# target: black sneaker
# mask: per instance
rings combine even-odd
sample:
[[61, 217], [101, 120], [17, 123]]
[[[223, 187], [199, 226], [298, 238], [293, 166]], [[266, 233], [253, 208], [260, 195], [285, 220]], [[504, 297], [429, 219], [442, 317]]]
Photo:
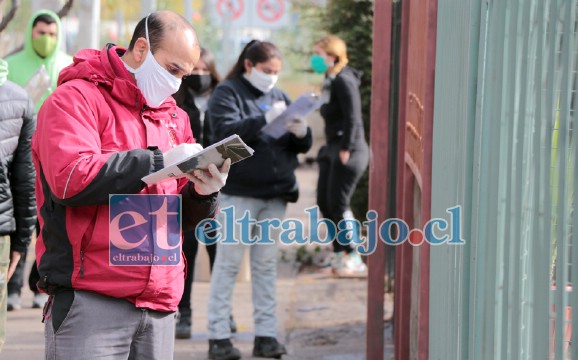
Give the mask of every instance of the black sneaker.
[[234, 347], [229, 339], [210, 339], [209, 342], [209, 349], [208, 356], [210, 360], [236, 360], [241, 359], [241, 353], [238, 349]]
[[21, 310], [21, 298], [19, 294], [15, 293], [11, 294], [8, 294], [7, 299], [7, 311]]
[[175, 338], [180, 339], [190, 339], [191, 337], [192, 313], [190, 309], [179, 309], [178, 320], [176, 325], [175, 334]]
[[274, 358], [281, 359], [282, 355], [287, 353], [285, 346], [279, 343], [276, 338], [272, 337], [264, 337], [256, 336], [255, 339], [253, 351], [253, 356], [256, 357], [270, 358]]

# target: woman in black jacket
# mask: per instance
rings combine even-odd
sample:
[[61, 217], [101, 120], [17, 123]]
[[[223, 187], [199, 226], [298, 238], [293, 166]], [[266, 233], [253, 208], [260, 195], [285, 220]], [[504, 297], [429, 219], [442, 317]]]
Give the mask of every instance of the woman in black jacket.
[[[179, 107], [186, 111], [189, 117], [191, 128], [196, 142], [201, 144], [205, 147], [211, 144], [211, 132], [205, 117], [209, 99], [213, 91], [221, 79], [216, 67], [214, 56], [208, 49], [202, 48], [200, 58], [191, 75], [184, 77], [177, 93], [173, 96]], [[184, 290], [179, 306], [179, 313], [174, 336], [179, 339], [187, 339], [191, 337], [192, 317], [191, 295], [198, 244], [194, 231], [184, 232], [183, 252], [187, 262], [187, 271]], [[216, 244], [206, 245], [211, 271], [214, 263], [216, 251]], [[236, 326], [231, 317], [230, 324], [232, 331], [236, 331]]]
[[205, 114], [208, 106], [208, 102], [213, 91], [222, 79], [217, 70], [214, 55], [208, 49], [202, 48], [200, 58], [191, 75], [184, 77], [177, 93], [173, 95], [178, 106], [187, 112], [195, 140], [205, 147], [212, 144], [210, 125], [205, 120]]
[[[351, 197], [360, 178], [368, 165], [369, 157], [368, 145], [365, 139], [361, 110], [361, 102], [359, 90], [361, 73], [349, 66], [345, 41], [336, 36], [328, 35], [315, 43], [311, 64], [314, 71], [326, 75], [321, 98], [324, 103], [321, 107], [320, 112], [325, 122], [326, 145], [321, 148], [318, 155], [319, 171], [317, 190], [317, 202], [321, 213], [337, 225], [341, 220], [353, 217], [350, 208]], [[339, 275], [364, 275], [368, 271], [360, 257], [351, 246], [333, 241], [334, 253], [331, 263], [334, 272]]]
[[[287, 201], [297, 201], [298, 189], [294, 171], [298, 164], [297, 154], [307, 152], [312, 143], [311, 131], [303, 119], [296, 119], [288, 125], [287, 132], [277, 139], [264, 135], [261, 130], [272, 116], [265, 116], [270, 111], [290, 103], [287, 95], [275, 87], [282, 64], [280, 51], [272, 43], [253, 40], [247, 44], [229, 75], [215, 90], [209, 102], [209, 118], [217, 141], [237, 133], [244, 142], [255, 150], [254, 155], [232, 166], [225, 186], [219, 196], [222, 212], [217, 215], [219, 222], [225, 225], [225, 209], [235, 210], [234, 221], [246, 216], [258, 222], [269, 220], [279, 221], [284, 219]], [[250, 257], [255, 328], [254, 357], [280, 358], [286, 352], [285, 347], [277, 342], [276, 306], [275, 291], [276, 278], [277, 244], [280, 228], [271, 229], [267, 236], [262, 234], [253, 221], [246, 234], [236, 226], [233, 235], [235, 242], [219, 242], [211, 283], [211, 290], [208, 309], [209, 335], [209, 358], [215, 360], [223, 359], [232, 360], [241, 358], [240, 351], [232, 346], [227, 321], [231, 311], [232, 292], [245, 250], [249, 249]], [[262, 241], [250, 245], [254, 238]]]

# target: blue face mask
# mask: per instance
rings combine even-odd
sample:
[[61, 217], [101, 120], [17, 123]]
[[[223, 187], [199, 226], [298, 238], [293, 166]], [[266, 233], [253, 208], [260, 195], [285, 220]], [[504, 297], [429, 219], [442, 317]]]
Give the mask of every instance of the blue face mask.
[[311, 56], [310, 60], [311, 68], [312, 68], [314, 72], [321, 74], [326, 72], [329, 68], [324, 58], [320, 55], [315, 55]]

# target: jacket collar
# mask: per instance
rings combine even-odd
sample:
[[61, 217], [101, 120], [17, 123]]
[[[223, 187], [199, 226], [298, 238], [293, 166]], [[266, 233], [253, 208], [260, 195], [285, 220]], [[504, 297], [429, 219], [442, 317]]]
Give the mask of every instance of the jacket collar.
[[245, 73], [241, 74], [238, 77], [241, 83], [249, 89], [255, 96], [260, 97], [264, 95], [265, 95], [265, 93], [253, 86], [246, 78], [244, 74]]
[[[68, 81], [76, 79], [83, 79], [94, 83], [98, 86], [104, 88], [116, 101], [129, 108], [134, 108], [135, 110], [144, 109], [146, 104], [146, 100], [139, 89], [133, 76], [125, 67], [121, 58], [127, 49], [111, 44], [107, 44], [101, 51], [90, 49], [85, 49], [78, 52], [74, 57], [74, 61], [72, 65], [62, 70], [59, 77], [58, 84], [60, 85]], [[165, 111], [176, 108], [176, 104], [173, 98], [169, 97], [160, 107], [155, 109], [148, 108], [146, 109], [151, 112]]]

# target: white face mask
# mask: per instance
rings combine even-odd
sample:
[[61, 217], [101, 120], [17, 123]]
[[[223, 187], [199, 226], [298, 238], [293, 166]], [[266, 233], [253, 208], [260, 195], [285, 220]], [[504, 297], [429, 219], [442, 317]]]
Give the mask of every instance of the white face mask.
[[256, 88], [264, 93], [270, 92], [278, 81], [278, 75], [273, 75], [267, 74], [253, 67], [250, 74], [245, 73], [245, 78]]
[[148, 50], [144, 61], [140, 67], [136, 69], [132, 68], [125, 63], [127, 70], [135, 75], [137, 85], [143, 94], [149, 107], [156, 108], [160, 106], [168, 97], [177, 92], [181, 84], [181, 79], [177, 78], [171, 74], [157, 62], [152, 53], [148, 33], [148, 15], [145, 21], [146, 38], [148, 46]]

